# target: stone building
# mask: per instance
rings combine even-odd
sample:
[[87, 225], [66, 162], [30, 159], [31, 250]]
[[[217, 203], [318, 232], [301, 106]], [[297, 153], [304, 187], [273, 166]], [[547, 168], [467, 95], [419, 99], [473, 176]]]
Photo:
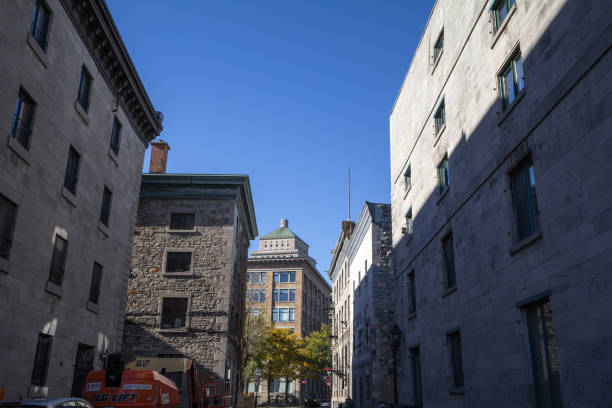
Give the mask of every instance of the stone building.
[[[255, 309], [249, 312], [267, 314], [275, 327], [289, 329], [299, 337], [304, 337], [313, 331], [319, 330], [322, 324], [328, 324], [331, 289], [329, 285], [316, 268], [316, 262], [308, 253], [309, 246], [289, 228], [287, 219], [282, 219], [279, 228], [261, 237], [258, 251], [252, 251], [248, 263], [247, 288], [246, 298]], [[327, 393], [325, 382], [307, 380], [307, 384], [302, 384], [298, 381], [287, 385], [283, 379], [270, 384], [264, 383], [256, 390], [265, 394], [270, 386], [270, 396], [285, 393], [285, 387], [289, 386], [288, 393], [300, 397], [314, 394], [321, 398]], [[255, 391], [255, 384], [251, 382], [249, 391]]]
[[3, 130], [0, 153], [0, 399], [13, 400], [24, 397], [80, 395], [85, 375], [91, 368], [101, 368], [105, 353], [118, 350], [121, 344], [124, 304], [142, 164], [146, 147], [161, 131], [161, 114], [155, 111], [103, 0], [2, 0], [0, 6], [0, 126]]
[[356, 408], [374, 407], [383, 402], [388, 404], [393, 402], [392, 376], [390, 372], [392, 356], [390, 337], [390, 330], [392, 326], [393, 300], [391, 296], [393, 281], [390, 205], [365, 202], [356, 224], [347, 220], [342, 222], [342, 230], [335, 246], [329, 272], [333, 285], [332, 297], [334, 308], [332, 329], [334, 336], [333, 346], [332, 407], [336, 407], [350, 396]]
[[608, 1], [541, 1], [519, 0], [458, 2], [453, 0], [437, 0], [390, 116], [391, 190], [395, 278], [396, 320], [400, 335], [396, 374], [399, 404], [429, 407], [600, 407], [612, 405], [612, 323], [609, 312], [612, 307], [612, 190], [609, 178], [612, 147], [612, 3]]
[[240, 341], [242, 326], [248, 247], [257, 234], [257, 229], [248, 175], [232, 175], [164, 174], [168, 145], [162, 141], [152, 143], [151, 170], [158, 173], [143, 174], [133, 246], [131, 272], [129, 279], [123, 343], [123, 349], [128, 361], [132, 357], [182, 357], [193, 359], [202, 374], [230, 382], [234, 400], [239, 385]]

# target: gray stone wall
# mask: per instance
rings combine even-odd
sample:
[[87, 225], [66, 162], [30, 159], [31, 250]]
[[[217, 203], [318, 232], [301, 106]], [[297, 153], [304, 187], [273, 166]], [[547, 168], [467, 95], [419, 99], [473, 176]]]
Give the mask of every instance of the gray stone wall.
[[[604, 385], [612, 381], [612, 328], [608, 314], [611, 306], [612, 228], [610, 221], [612, 195], [608, 175], [612, 169], [608, 157], [612, 149], [612, 112], [609, 102], [612, 89], [610, 45], [612, 6], [609, 2], [533, 1], [518, 0], [507, 24], [495, 37], [491, 32], [487, 1], [462, 3], [450, 1], [437, 1], [391, 116], [391, 154], [393, 241], [396, 264], [396, 320], [402, 331], [398, 371], [399, 403], [415, 404], [410, 347], [420, 347], [423, 406], [536, 407], [528, 332], [523, 308], [524, 303], [547, 295], [552, 309], [552, 327], [556, 340], [562, 406], [573, 407], [609, 406], [612, 400]], [[508, 173], [529, 154], [534, 166], [539, 228], [529, 241], [518, 242], [514, 228], [515, 219]], [[518, 45], [521, 51], [526, 89], [506, 113], [501, 109], [497, 91], [497, 74]], [[460, 329], [464, 382], [462, 389], [450, 387], [451, 367], [446, 333]], [[453, 231], [457, 290], [445, 291], [441, 239]], [[443, 155], [448, 154], [451, 185], [443, 194], [438, 193], [436, 167]], [[443, 96], [446, 108], [446, 128], [438, 138], [432, 133], [433, 111]], [[417, 313], [413, 316], [408, 313], [408, 277], [409, 272], [415, 273]], [[431, 47], [444, 26], [445, 48], [436, 67], [431, 64]], [[402, 234], [407, 209], [413, 208], [414, 236]], [[412, 186], [407, 192], [402, 177], [407, 164], [411, 162]]]

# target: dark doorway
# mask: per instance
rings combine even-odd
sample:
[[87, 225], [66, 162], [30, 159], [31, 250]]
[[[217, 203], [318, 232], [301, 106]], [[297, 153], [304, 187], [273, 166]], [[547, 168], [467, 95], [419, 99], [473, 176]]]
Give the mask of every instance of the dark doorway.
[[94, 352], [94, 348], [95, 347], [79, 343], [77, 351], [76, 360], [74, 367], [74, 372], [71, 395], [73, 397], [81, 397], [86, 378], [89, 371], [93, 370]]

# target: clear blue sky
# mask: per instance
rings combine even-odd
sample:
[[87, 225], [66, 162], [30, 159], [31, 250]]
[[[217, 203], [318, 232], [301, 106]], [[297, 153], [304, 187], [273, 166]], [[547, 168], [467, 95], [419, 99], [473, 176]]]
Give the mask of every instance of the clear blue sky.
[[[106, 0], [116, 23], [154, 106], [165, 115], [161, 137], [171, 145], [167, 172], [172, 173], [238, 173], [250, 176], [258, 228], [261, 235], [279, 227], [280, 218], [289, 218], [290, 228], [310, 245], [310, 254], [318, 261], [318, 268], [323, 274], [329, 267], [332, 250], [340, 231], [341, 221], [347, 218], [347, 168], [351, 167], [351, 219], [356, 220], [365, 201], [390, 203], [389, 134], [389, 115], [432, 7], [434, 0], [379, 0], [373, 1], [335, 0], [253, 0], [177, 1], [157, 0]], [[256, 239], [251, 245], [250, 252], [259, 246]], [[148, 151], [143, 171], [148, 172]]]

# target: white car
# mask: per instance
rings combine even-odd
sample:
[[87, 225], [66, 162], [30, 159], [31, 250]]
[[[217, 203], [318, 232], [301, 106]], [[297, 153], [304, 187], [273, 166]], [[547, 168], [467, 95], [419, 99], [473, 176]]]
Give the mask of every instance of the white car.
[[80, 398], [70, 397], [65, 398], [49, 399], [30, 399], [12, 403], [11, 402], [0, 404], [2, 408], [94, 408], [88, 401]]

